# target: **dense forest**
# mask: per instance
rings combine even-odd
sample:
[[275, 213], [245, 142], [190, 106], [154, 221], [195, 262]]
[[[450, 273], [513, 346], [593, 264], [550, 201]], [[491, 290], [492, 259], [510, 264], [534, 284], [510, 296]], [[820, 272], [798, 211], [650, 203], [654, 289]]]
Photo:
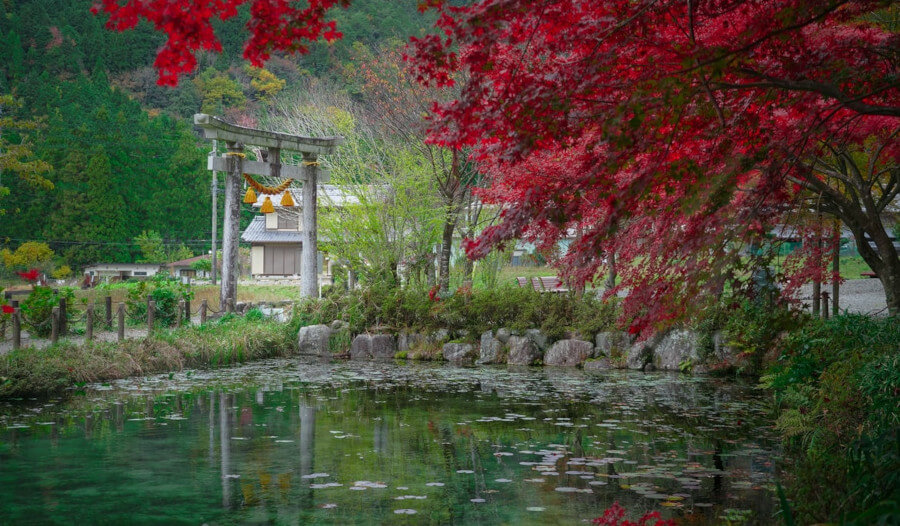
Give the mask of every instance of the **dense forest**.
[[[133, 31], [118, 33], [104, 28], [105, 17], [90, 14], [91, 0], [0, 0], [0, 96], [11, 96], [16, 102], [0, 108], [8, 121], [36, 123], [27, 129], [0, 128], [1, 146], [29, 145], [29, 160], [49, 163], [45, 178], [50, 184], [36, 185], [9, 169], [0, 176], [0, 248], [14, 249], [26, 241], [43, 241], [50, 245], [59, 260], [75, 269], [99, 261], [135, 261], [141, 253], [134, 239], [145, 231], [157, 231], [170, 247], [185, 245], [196, 255], [210, 249], [211, 179], [204, 162], [210, 145], [193, 134], [190, 118], [197, 111], [219, 114], [237, 122], [249, 122], [278, 95], [288, 94], [310, 76], [331, 80], [352, 96], [359, 93], [353, 82], [351, 54], [360, 45], [370, 48], [394, 46], [431, 25], [416, 9], [416, 1], [356, 0], [353, 9], [333, 11], [343, 38], [334, 44], [316, 43], [307, 56], [274, 57], [264, 69], [250, 68], [241, 57], [247, 11], [217, 27], [223, 46], [223, 53], [202, 55], [195, 75], [182, 78], [177, 88], [158, 86], [152, 64], [163, 37], [145, 23]], [[244, 224], [253, 214], [245, 209]]]

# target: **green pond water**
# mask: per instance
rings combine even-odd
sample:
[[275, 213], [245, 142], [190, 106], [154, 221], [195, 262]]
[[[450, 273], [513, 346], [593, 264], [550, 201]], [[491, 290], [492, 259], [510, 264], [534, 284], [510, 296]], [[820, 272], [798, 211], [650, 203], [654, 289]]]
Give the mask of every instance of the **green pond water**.
[[544, 368], [458, 368], [445, 366], [363, 363], [306, 363], [278, 359], [235, 368], [123, 380], [107, 385], [88, 385], [64, 400], [17, 400], [0, 402], [0, 524], [583, 524], [618, 500], [633, 519], [650, 509], [689, 524], [767, 524], [775, 522], [774, 466], [778, 452], [765, 394], [746, 384], [685, 375], [620, 371], [594, 373]]

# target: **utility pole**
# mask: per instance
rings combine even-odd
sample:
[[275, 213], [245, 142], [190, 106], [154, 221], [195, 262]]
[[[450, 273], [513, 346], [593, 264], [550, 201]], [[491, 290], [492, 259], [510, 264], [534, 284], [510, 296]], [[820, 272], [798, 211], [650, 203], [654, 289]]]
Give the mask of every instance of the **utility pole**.
[[[216, 285], [217, 260], [216, 254], [217, 250], [217, 195], [218, 191], [217, 178], [217, 172], [213, 169], [211, 184], [212, 208], [212, 229], [211, 252], [211, 281], [212, 285]], [[217, 155], [217, 140], [213, 140], [213, 148], [209, 155], [213, 157]]]

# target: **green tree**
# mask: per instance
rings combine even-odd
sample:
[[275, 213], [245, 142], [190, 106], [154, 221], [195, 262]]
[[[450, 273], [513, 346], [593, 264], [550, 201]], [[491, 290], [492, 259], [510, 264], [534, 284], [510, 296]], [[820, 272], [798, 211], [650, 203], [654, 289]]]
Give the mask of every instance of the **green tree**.
[[166, 262], [167, 258], [162, 238], [158, 232], [152, 230], [148, 231], [144, 230], [141, 234], [134, 238], [134, 242], [139, 248], [142, 256], [139, 262], [144, 263], [162, 263]]
[[[319, 224], [321, 250], [329, 253], [332, 259], [347, 265], [362, 278], [405, 282], [415, 278], [431, 259], [432, 248], [439, 242], [442, 206], [435, 182], [422, 167], [423, 158], [406, 143], [390, 141], [391, 137], [370, 124], [364, 109], [325, 83], [309, 81], [296, 97], [282, 99], [273, 111], [270, 123], [272, 127], [303, 135], [322, 136], [339, 135], [347, 139], [337, 154], [326, 159], [331, 170], [331, 183], [337, 191], [323, 192], [320, 199], [321, 213]], [[278, 210], [280, 214], [292, 213], [287, 210]]]
[[220, 72], [210, 67], [205, 70], [193, 80], [199, 90], [202, 98], [201, 111], [210, 114], [223, 114], [225, 109], [231, 107], [241, 108], [247, 102], [239, 84], [230, 78], [226, 73]]
[[102, 149], [96, 148], [89, 156], [78, 149], [68, 152], [65, 165], [59, 172], [59, 185], [55, 207], [49, 214], [51, 219], [46, 230], [47, 237], [56, 240], [64, 240], [67, 247], [62, 254], [70, 265], [77, 268], [93, 263], [130, 261], [130, 255], [122, 235], [127, 219], [124, 201], [114, 190], [110, 159]]
[[29, 133], [34, 131], [41, 125], [38, 120], [16, 118], [14, 112], [22, 107], [22, 102], [9, 95], [0, 95], [0, 215], [4, 212], [2, 198], [9, 195], [9, 188], [3, 185], [3, 175], [8, 173], [16, 175], [23, 180], [30, 186], [47, 189], [53, 188], [53, 183], [44, 176], [51, 170], [51, 166], [43, 160], [35, 159], [29, 139]]
[[47, 270], [51, 265], [54, 252], [46, 243], [30, 241], [21, 244], [14, 252], [7, 249], [0, 250], [0, 256], [6, 268], [10, 270], [25, 270], [33, 268], [37, 268], [43, 270]]

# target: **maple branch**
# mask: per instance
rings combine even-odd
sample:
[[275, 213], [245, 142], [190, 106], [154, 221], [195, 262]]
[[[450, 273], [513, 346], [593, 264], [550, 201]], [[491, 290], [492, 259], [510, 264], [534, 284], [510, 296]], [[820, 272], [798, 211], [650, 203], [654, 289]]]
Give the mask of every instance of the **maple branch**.
[[739, 71], [763, 79], [767, 82], [743, 83], [734, 83], [716, 82], [715, 86], [720, 90], [744, 89], [777, 88], [794, 91], [802, 91], [816, 93], [836, 100], [840, 105], [863, 115], [873, 115], [895, 117], [900, 117], [900, 106], [882, 106], [869, 104], [862, 102], [865, 98], [870, 97], [877, 93], [891, 89], [900, 88], [900, 82], [893, 82], [872, 92], [855, 97], [850, 97], [843, 93], [840, 89], [833, 85], [811, 80], [790, 80], [773, 77], [749, 69], [743, 68]]

